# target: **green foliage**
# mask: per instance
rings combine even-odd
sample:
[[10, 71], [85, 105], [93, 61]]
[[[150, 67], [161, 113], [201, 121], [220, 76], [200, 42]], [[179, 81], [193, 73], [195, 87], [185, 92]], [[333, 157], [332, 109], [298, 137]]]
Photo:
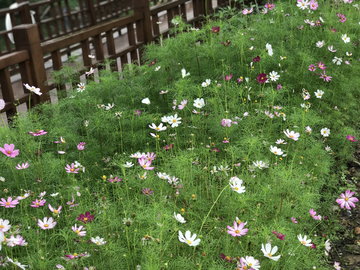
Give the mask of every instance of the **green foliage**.
[[[74, 260], [80, 269], [92, 265], [99, 269], [143, 269], [219, 269], [236, 268], [220, 258], [221, 253], [233, 258], [251, 256], [261, 261], [261, 269], [313, 269], [327, 269], [322, 233], [332, 235], [338, 226], [331, 209], [341, 192], [338, 187], [340, 177], [338, 171], [343, 170], [355, 144], [345, 138], [349, 134], [358, 138], [358, 62], [354, 44], [341, 41], [342, 33], [355, 39], [355, 28], [351, 28], [358, 12], [351, 6], [342, 4], [336, 7], [320, 0], [319, 9], [311, 16], [323, 18], [323, 26], [311, 27], [307, 24], [299, 31], [307, 16], [295, 6], [281, 1], [267, 14], [240, 15], [236, 10], [209, 18], [198, 32], [175, 17], [174, 38], [162, 39], [162, 46], [155, 44], [147, 45], [143, 54], [148, 64], [139, 67], [135, 63], [125, 66], [122, 73], [110, 71], [111, 61], [107, 61], [97, 75], [88, 75], [85, 91], [76, 91], [81, 67], [70, 64], [54, 74], [54, 82], [60, 85], [68, 82], [71, 98], [63, 98], [56, 104], [42, 104], [25, 117], [15, 117], [13, 129], [0, 129], [2, 143], [13, 143], [20, 154], [14, 159], [1, 155], [1, 174], [5, 179], [3, 197], [24, 195], [25, 190], [32, 190], [31, 197], [21, 201], [14, 209], [2, 208], [2, 219], [9, 219], [13, 229], [21, 222], [20, 233], [28, 243], [27, 247], [2, 248], [25, 265], [30, 262], [34, 269], [54, 269], [56, 264], [65, 264], [64, 255], [88, 252], [92, 256]], [[60, 216], [53, 215], [57, 223], [54, 229], [44, 231], [38, 228], [37, 220], [52, 215], [47, 206], [33, 208], [28, 205], [46, 190], [46, 204], [63, 207]], [[156, 169], [146, 171], [130, 156], [137, 152], [157, 154], [151, 165]], [[82, 223], [75, 218], [87, 211], [96, 217], [85, 225], [87, 236], [79, 237], [70, 227]], [[326, 74], [333, 77], [330, 82], [325, 82], [309, 70], [309, 65], [322, 61], [327, 66]], [[227, 233], [227, 226], [232, 226], [237, 216], [249, 231], [243, 237], [233, 237]], [[260, 246], [270, 241], [279, 248], [275, 255], [282, 255], [277, 262], [263, 257]], [[202, 241], [195, 249], [178, 240], [179, 233], [188, 230]], [[158, 127], [164, 116], [174, 116], [175, 112], [181, 119], [178, 127], [171, 127], [174, 122], [164, 123], [166, 130], [158, 132], [148, 127], [153, 123]], [[277, 71], [281, 79], [262, 84], [257, 82], [258, 74]], [[246, 192], [239, 194], [230, 188], [229, 179], [235, 176], [243, 180]], [[317, 246], [316, 250], [303, 246], [297, 239], [298, 234], [307, 235]], [[75, 174], [65, 172], [65, 167], [77, 161], [86, 169]], [[337, 49], [336, 54], [315, 45], [320, 39]], [[87, 241], [97, 235], [108, 243], [99, 247]], [[287, 138], [284, 133], [287, 129], [300, 133], [298, 141]], [[309, 215], [309, 208], [330, 219], [318, 221]], [[351, 65], [331, 63], [335, 55], [349, 61]], [[30, 167], [24, 170], [15, 170], [15, 164], [29, 161]], [[192, 106], [198, 97], [206, 100], [203, 109]], [[335, 12], [347, 14], [346, 24], [339, 22]], [[180, 223], [173, 218], [174, 213], [181, 213], [187, 223]], [[47, 130], [44, 136], [31, 136], [28, 131]], [[275, 145], [285, 153], [277, 156], [269, 150]], [[274, 230], [287, 236], [283, 242], [272, 234]], [[329, 137], [323, 137], [320, 130], [326, 126], [331, 132]], [[270, 56], [266, 48], [267, 43], [272, 45], [275, 54]], [[160, 179], [156, 173], [168, 173], [171, 179]], [[319, 89], [325, 92], [320, 100], [313, 93]], [[222, 119], [232, 119], [231, 126], [222, 126]], [[85, 150], [77, 150], [79, 142], [86, 142]], [[73, 195], [77, 206], [68, 207]], [[212, 29], [218, 25], [221, 31], [213, 34]], [[136, 165], [128, 168], [123, 165], [132, 161]], [[152, 195], [144, 193], [145, 188], [152, 188]], [[187, 100], [185, 107], [179, 110], [180, 102]], [[329, 31], [330, 25], [337, 29], [337, 34]], [[304, 101], [305, 88], [311, 96]], [[308, 125], [313, 131], [309, 134], [304, 130]], [[276, 144], [277, 139], [284, 139], [284, 144]], [[253, 60], [257, 55], [262, 59], [258, 63]], [[61, 138], [65, 139], [64, 143], [53, 143]], [[291, 217], [296, 217], [298, 224], [292, 223]], [[266, 166], [256, 167], [261, 160]], [[159, 138], [151, 136], [149, 132], [158, 134]], [[115, 177], [122, 178], [119, 182], [112, 181]], [[345, 56], [352, 50], [354, 57]], [[148, 97], [151, 104], [142, 103]], [[67, 152], [61, 156], [58, 151]]]

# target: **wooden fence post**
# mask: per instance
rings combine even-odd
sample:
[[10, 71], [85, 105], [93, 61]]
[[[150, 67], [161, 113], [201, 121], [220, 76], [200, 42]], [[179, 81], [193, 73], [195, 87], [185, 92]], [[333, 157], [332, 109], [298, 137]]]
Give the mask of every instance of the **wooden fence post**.
[[[17, 51], [26, 50], [28, 51], [30, 56], [29, 65], [31, 70], [34, 86], [40, 88], [42, 94], [43, 95], [39, 96], [33, 93], [32, 95], [36, 102], [36, 103], [41, 102], [50, 101], [49, 93], [49, 88], [46, 84], [47, 77], [44, 63], [38, 28], [36, 24], [23, 24], [13, 28], [14, 39], [16, 48]], [[26, 81], [22, 83], [27, 83]]]
[[32, 24], [31, 16], [30, 12], [29, 3], [27, 0], [17, 0], [16, 2], [20, 4], [22, 6], [22, 10], [20, 11], [20, 15], [21, 23], [24, 24]]
[[93, 26], [97, 24], [97, 18], [94, 6], [94, 1], [92, 0], [85, 0], [87, 12], [87, 19], [91, 22], [89, 23]]

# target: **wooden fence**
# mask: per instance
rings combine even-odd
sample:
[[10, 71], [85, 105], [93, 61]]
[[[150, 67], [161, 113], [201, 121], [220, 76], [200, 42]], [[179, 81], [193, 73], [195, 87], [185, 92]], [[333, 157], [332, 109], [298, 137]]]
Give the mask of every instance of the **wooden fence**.
[[[6, 106], [1, 112], [6, 112], [7, 118], [16, 113], [18, 105], [26, 103], [27, 107], [32, 107], [41, 102], [50, 101], [49, 89], [56, 88], [56, 85], [46, 85], [47, 78], [43, 55], [50, 53], [54, 70], [60, 70], [62, 66], [61, 51], [62, 49], [75, 44], [79, 44], [81, 49], [85, 69], [81, 71], [82, 74], [91, 67], [96, 68], [97, 64], [104, 61], [105, 58], [112, 59], [120, 59], [121, 67], [128, 62], [128, 53], [131, 60], [141, 62], [141, 52], [138, 50], [142, 45], [150, 43], [157, 39], [162, 35], [167, 35], [169, 30], [161, 33], [157, 24], [159, 12], [166, 11], [169, 23], [176, 15], [182, 15], [187, 22], [196, 26], [200, 25], [201, 16], [212, 11], [212, 0], [191, 0], [193, 7], [193, 17], [189, 19], [185, 10], [185, 3], [190, 0], [179, 0], [155, 6], [149, 8], [149, 4], [148, 0], [135, 0], [133, 6], [134, 10], [134, 14], [113, 20], [69, 35], [43, 42], [41, 42], [41, 37], [39, 29], [36, 24], [24, 24], [14, 27], [13, 31], [16, 48], [16, 51], [0, 57], [0, 82], [3, 99], [5, 100]], [[40, 96], [30, 92], [23, 86], [24, 93], [19, 97], [15, 99], [10, 77], [9, 66], [19, 64], [22, 83], [27, 83], [31, 86], [35, 86], [41, 89], [42, 95]], [[114, 40], [114, 33], [123, 28], [127, 28], [128, 38], [128, 46], [121, 50], [117, 50]], [[91, 41], [94, 45], [96, 60], [92, 62], [88, 57], [90, 50], [89, 45]], [[218, 8], [229, 4], [229, 0], [217, 0]], [[106, 39], [107, 54], [104, 53], [103, 40], [104, 35]], [[62, 91], [61, 96], [58, 92], [58, 97], [61, 98], [66, 91]], [[115, 65], [115, 68], [119, 70], [119, 66]]]

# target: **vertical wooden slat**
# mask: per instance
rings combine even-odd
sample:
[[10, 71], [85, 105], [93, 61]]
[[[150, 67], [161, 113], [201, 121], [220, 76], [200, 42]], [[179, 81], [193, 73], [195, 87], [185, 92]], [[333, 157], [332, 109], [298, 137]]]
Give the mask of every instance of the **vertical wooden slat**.
[[10, 116], [16, 114], [16, 106], [14, 105], [15, 99], [11, 82], [10, 78], [10, 74], [8, 69], [6, 68], [1, 70], [0, 71], [0, 82], [2, 94], [3, 98], [6, 103], [9, 102], [11, 103], [11, 107], [6, 112], [6, 113], [8, 120]]
[[50, 23], [46, 23], [47, 37], [45, 38], [46, 40], [51, 39], [53, 35], [52, 34], [51, 30]]
[[103, 47], [101, 34], [100, 34], [93, 37], [94, 41], [95, 53], [97, 60], [100, 61], [104, 60], [104, 51]]
[[[116, 50], [115, 43], [113, 35], [113, 31], [111, 30], [106, 32], [107, 48], [109, 56], [110, 57], [116, 54]], [[116, 70], [117, 72], [118, 68], [117, 65], [117, 61], [115, 61], [110, 67], [112, 71]]]
[[23, 24], [13, 28], [14, 38], [17, 51], [24, 50], [28, 50], [30, 57], [29, 64], [31, 68], [33, 81], [34, 81], [34, 86], [41, 88], [42, 96], [36, 96], [37, 101], [44, 102], [51, 100], [48, 94], [50, 88], [44, 83], [47, 81], [47, 77], [43, 58], [43, 54], [39, 36], [38, 27], [34, 24]]
[[91, 59], [87, 56], [90, 55], [89, 40], [87, 39], [82, 41], [81, 42], [82, 55], [84, 64], [85, 67], [90, 67], [91, 65]]
[[[51, 3], [50, 6], [51, 15], [53, 19], [57, 17], [55, 7], [53, 3]], [[60, 34], [59, 33], [59, 29], [58, 24], [56, 18], [53, 22], [55, 30], [55, 35], [57, 38]]]
[[[136, 45], [135, 38], [134, 28], [132, 23], [131, 23], [127, 25], [128, 35], [129, 45], [132, 46]], [[138, 60], [137, 53], [136, 49], [132, 51], [131, 52], [131, 62], [136, 61]]]
[[42, 41], [44, 40], [44, 36], [43, 29], [41, 21], [39, 12], [39, 8], [37, 6], [35, 9], [35, 21], [37, 22], [38, 28], [40, 39]]
[[141, 13], [145, 16], [144, 17], [141, 21], [137, 21], [136, 24], [136, 29], [137, 37], [138, 41], [143, 41], [146, 43], [151, 43], [153, 39], [152, 34], [150, 15], [150, 12], [148, 0], [138, 0], [134, 2], [134, 13]]
[[67, 31], [65, 23], [65, 19], [61, 4], [61, 1], [57, 3], [58, 5], [58, 9], [60, 17], [58, 20], [60, 20], [61, 27], [63, 32], [62, 34], [68, 33], [67, 32]]
[[[51, 56], [53, 65], [53, 69], [56, 71], [60, 70], [62, 67], [62, 63], [60, 50], [56, 50], [52, 52], [51, 51]], [[59, 84], [61, 85], [57, 85], [57, 92], [58, 100], [67, 96], [66, 89], [65, 85], [63, 84]]]
[[[24, 61], [26, 62], [19, 63], [19, 69], [21, 76], [21, 78], [22, 82], [26, 82], [27, 83], [31, 86], [35, 85], [34, 84], [32, 77], [31, 72], [29, 61]], [[26, 103], [27, 109], [33, 108], [36, 104], [37, 106], [37, 101], [35, 97], [35, 94], [32, 94], [29, 90], [24, 87], [23, 86], [23, 90], [25, 94], [30, 94], [31, 96], [30, 100], [31, 104], [30, 105], [27, 101]]]
[[152, 18], [152, 26], [154, 34], [155, 38], [156, 37], [160, 36], [160, 32], [159, 27], [161, 26], [156, 23], [159, 21], [157, 13], [156, 15], [153, 15]]
[[97, 21], [97, 13], [95, 12], [95, 8], [93, 2], [93, 0], [85, 0], [87, 11], [87, 15], [89, 22], [90, 20], [90, 25], [96, 25]]
[[124, 69], [125, 64], [127, 64], [128, 63], [127, 54], [126, 54], [124, 55], [123, 55], [119, 58], [121, 58], [121, 66], [123, 72]]
[[[68, 24], [69, 32], [71, 32], [75, 29], [74, 28], [71, 15], [71, 10], [69, 5], [68, 0], [65, 0], [65, 3], [67, 19]], [[77, 21], [77, 16], [75, 16], [76, 18]]]
[[183, 21], [187, 22], [187, 15], [186, 8], [186, 4], [184, 3], [183, 5], [182, 3], [180, 7], [181, 11], [181, 17], [185, 20]]

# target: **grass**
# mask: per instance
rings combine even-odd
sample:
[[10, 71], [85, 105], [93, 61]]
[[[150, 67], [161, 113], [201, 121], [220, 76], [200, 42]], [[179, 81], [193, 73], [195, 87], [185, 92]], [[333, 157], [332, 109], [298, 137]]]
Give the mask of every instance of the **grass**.
[[[1, 143], [14, 144], [19, 153], [15, 158], [1, 155], [1, 176], [5, 178], [1, 198], [25, 196], [14, 208], [2, 208], [2, 218], [9, 220], [11, 227], [4, 235], [11, 246], [11, 235], [21, 235], [28, 245], [11, 247], [2, 242], [3, 259], [7, 256], [33, 269], [54, 269], [59, 263], [67, 269], [85, 269], [91, 266], [102, 269], [223, 269], [241, 267], [240, 258], [247, 259], [247, 267], [259, 263], [263, 269], [330, 269], [339, 256], [324, 256], [326, 241], [336, 242], [336, 212], [331, 211], [341, 193], [355, 188], [343, 183], [340, 176], [352, 154], [355, 143], [346, 138], [348, 134], [358, 139], [359, 58], [356, 41], [359, 30], [357, 8], [350, 4], [320, 1], [317, 10], [302, 10], [291, 2], [278, 1], [265, 15], [254, 11], [246, 16], [236, 10], [224, 11], [208, 19], [199, 32], [176, 17], [175, 37], [163, 40], [163, 46], [156, 44], [146, 46], [144, 53], [147, 64], [140, 66], [131, 63], [121, 74], [101, 68], [97, 84], [89, 74], [84, 91], [77, 91], [79, 81], [71, 75], [72, 97], [60, 100], [58, 104], [44, 104], [31, 111], [27, 117], [15, 117], [12, 128], [0, 128]], [[53, 228], [44, 230], [37, 223], [45, 217], [53, 217], [57, 223]], [[271, 258], [265, 256], [261, 249], [267, 243], [278, 248]], [[328, 82], [320, 78], [320, 62], [326, 66], [326, 75], [333, 77]], [[81, 236], [71, 227], [84, 225], [86, 236]], [[303, 245], [297, 238], [307, 236], [313, 248]], [[41, 207], [30, 207], [40, 197], [47, 202]], [[303, 23], [306, 19], [319, 21], [318, 27]], [[54, 78], [63, 81], [70, 67]], [[27, 162], [29, 167], [18, 171], [14, 166]], [[44, 130], [46, 134], [35, 137], [28, 133]], [[51, 213], [48, 204], [57, 209], [61, 206], [61, 213]], [[335, 13], [345, 14], [347, 19], [343, 24]], [[87, 212], [90, 221], [83, 223], [80, 218]], [[343, 59], [340, 65], [333, 63], [334, 56]], [[352, 40], [347, 43], [341, 38], [345, 34]], [[323, 39], [326, 45], [319, 48], [316, 44]], [[331, 44], [338, 51], [332, 52], [327, 48]], [[187, 231], [197, 236], [189, 240]], [[313, 63], [316, 67], [315, 71], [308, 70]], [[149, 127], [165, 128], [162, 132]], [[310, 215], [311, 208], [318, 213]], [[236, 231], [234, 237], [227, 231]], [[236, 223], [240, 228], [231, 229]]]

